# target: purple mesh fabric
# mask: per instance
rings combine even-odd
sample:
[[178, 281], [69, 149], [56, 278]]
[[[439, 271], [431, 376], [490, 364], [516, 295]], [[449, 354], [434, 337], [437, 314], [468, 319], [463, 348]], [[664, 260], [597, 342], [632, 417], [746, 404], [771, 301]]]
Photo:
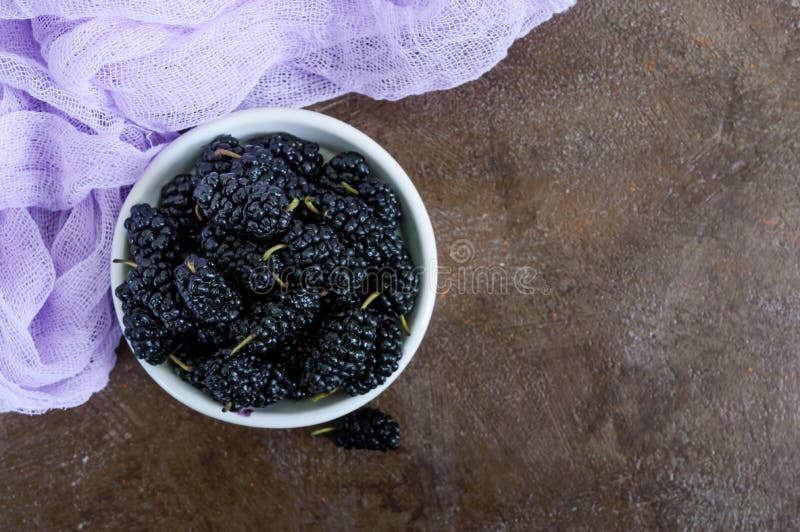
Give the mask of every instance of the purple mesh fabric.
[[480, 76], [503, 58], [512, 42], [575, 1], [569, 0], [169, 0], [7, 0], [0, 2], [0, 145], [5, 149], [0, 172], [0, 374], [0, 410], [33, 413], [78, 405], [106, 384], [120, 333], [112, 310], [108, 280], [109, 250], [114, 224], [125, 193], [155, 153], [179, 131], [241, 108], [260, 106], [303, 106], [351, 91], [386, 100], [452, 87]]

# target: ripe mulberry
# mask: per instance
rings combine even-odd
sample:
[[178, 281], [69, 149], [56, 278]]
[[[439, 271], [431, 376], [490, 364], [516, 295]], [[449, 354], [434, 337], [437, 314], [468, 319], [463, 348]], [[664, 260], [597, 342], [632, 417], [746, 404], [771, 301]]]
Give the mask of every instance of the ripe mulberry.
[[137, 204], [132, 207], [130, 216], [124, 221], [124, 226], [128, 233], [128, 239], [130, 247], [130, 253], [136, 263], [145, 262], [155, 257], [167, 261], [177, 260], [178, 246], [179, 242], [178, 227], [174, 219], [162, 211], [147, 204]]
[[331, 314], [322, 322], [316, 343], [305, 360], [301, 386], [312, 394], [329, 391], [355, 379], [364, 372], [373, 356], [377, 334], [377, 327], [380, 316], [373, 308], [350, 307], [340, 310]]
[[128, 286], [124, 284], [116, 288], [116, 295], [122, 301], [124, 314], [123, 318], [124, 334], [129, 343], [134, 354], [149, 363], [155, 365], [163, 363], [177, 344], [175, 336], [166, 329], [161, 321], [153, 317], [149, 310], [137, 300]]
[[234, 281], [239, 288], [255, 296], [262, 297], [272, 292], [275, 288], [276, 278], [283, 279], [285, 267], [278, 253], [269, 253], [270, 249], [263, 245], [257, 244], [225, 231], [216, 226], [208, 225], [200, 233], [200, 248], [205, 255], [213, 259], [225, 273], [228, 278]]
[[358, 195], [360, 199], [373, 209], [376, 217], [382, 221], [384, 226], [388, 229], [393, 230], [397, 229], [399, 221], [401, 217], [401, 210], [400, 203], [393, 189], [390, 185], [379, 178], [370, 176], [362, 181], [357, 187]]
[[351, 188], [357, 187], [365, 178], [371, 174], [370, 169], [362, 155], [356, 152], [344, 152], [335, 156], [325, 165], [319, 178], [320, 185], [331, 190], [342, 194], [345, 189], [342, 185], [343, 182], [347, 183]]
[[177, 289], [187, 306], [198, 320], [205, 323], [219, 325], [232, 321], [238, 317], [242, 309], [242, 303], [238, 294], [231, 288], [213, 263], [195, 255], [190, 255], [175, 270]]
[[282, 159], [297, 173], [303, 176], [316, 176], [320, 171], [323, 165], [323, 158], [319, 151], [319, 145], [313, 142], [299, 139], [299, 138], [287, 133], [278, 133], [252, 142], [259, 143], [268, 149], [273, 155]]
[[370, 408], [362, 408], [335, 421], [335, 429], [333, 436], [336, 445], [344, 448], [385, 451], [395, 450], [399, 447], [400, 439], [400, 428], [398, 423], [392, 418], [379, 410]]
[[390, 319], [384, 319], [378, 326], [375, 348], [366, 365], [366, 369], [343, 385], [343, 389], [351, 396], [364, 394], [384, 383], [398, 368], [398, 363], [402, 355], [402, 331], [396, 320]]
[[188, 174], [180, 174], [161, 188], [161, 200], [159, 206], [162, 211], [176, 222], [179, 232], [195, 233], [199, 225], [199, 221], [194, 211], [195, 203], [193, 196], [193, 191], [199, 179], [192, 175]]
[[201, 154], [195, 165], [195, 172], [198, 177], [202, 177], [213, 172], [218, 173], [227, 173], [240, 166], [239, 158], [244, 151], [244, 149], [236, 138], [229, 135], [223, 135], [216, 138], [209, 144], [203, 147]]
[[130, 290], [133, 298], [149, 309], [153, 316], [161, 320], [167, 330], [176, 335], [188, 333], [192, 329], [195, 319], [179, 294], [175, 285], [172, 271], [173, 267], [170, 263], [155, 260], [151, 262], [145, 261], [129, 271], [127, 275], [126, 284]]
[[225, 405], [230, 411], [237, 411], [247, 407], [261, 408], [285, 398], [290, 393], [291, 383], [288, 379], [283, 364], [277, 361], [269, 360], [250, 352], [246, 347], [240, 352], [231, 355], [231, 349], [221, 349], [197, 366], [187, 376], [189, 380], [199, 386], [215, 400]]
[[300, 289], [288, 291], [281, 290], [274, 293], [264, 302], [254, 302], [247, 317], [230, 324], [236, 342], [242, 342], [252, 337], [248, 347], [249, 351], [261, 355], [271, 352], [295, 335], [299, 331], [310, 325], [320, 308], [320, 295], [310, 291]]
[[319, 180], [321, 186], [340, 195], [354, 194], [374, 211], [375, 216], [389, 229], [396, 229], [401, 215], [400, 203], [392, 187], [380, 178], [373, 175], [363, 156], [356, 152], [346, 152], [333, 157], [325, 166]]
[[243, 177], [230, 173], [221, 175], [213, 172], [203, 177], [195, 189], [194, 196], [201, 216], [229, 232], [246, 233], [252, 237], [264, 239], [282, 234], [289, 228], [292, 217], [290, 204], [282, 190], [262, 182], [251, 182], [247, 177]]

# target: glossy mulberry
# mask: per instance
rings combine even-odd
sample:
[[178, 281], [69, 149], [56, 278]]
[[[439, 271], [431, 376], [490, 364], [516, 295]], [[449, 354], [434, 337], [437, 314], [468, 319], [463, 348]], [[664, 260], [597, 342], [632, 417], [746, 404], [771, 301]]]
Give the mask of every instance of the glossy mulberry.
[[230, 343], [234, 340], [231, 333], [228, 329], [227, 324], [221, 325], [217, 325], [205, 323], [198, 323], [192, 332], [196, 340], [195, 345], [200, 345], [204, 347], [213, 347], [222, 346]]
[[292, 385], [286, 398], [296, 401], [313, 396], [310, 392], [299, 385], [303, 369], [303, 362], [307, 355], [309, 344], [309, 337], [313, 334], [314, 326], [310, 325], [305, 331], [300, 331], [295, 337], [281, 345], [279, 349], [275, 352], [274, 358], [282, 362], [286, 370], [288, 378]]
[[179, 232], [194, 234], [199, 226], [199, 221], [194, 211], [195, 203], [193, 196], [193, 191], [199, 179], [192, 175], [188, 174], [180, 174], [161, 188], [161, 200], [159, 206], [164, 213], [175, 221]]
[[384, 226], [390, 229], [396, 229], [401, 215], [400, 203], [392, 187], [387, 183], [378, 177], [373, 175], [364, 157], [356, 152], [345, 152], [334, 157], [324, 166], [323, 171], [319, 179], [320, 185], [340, 195], [354, 194], [374, 211], [374, 214]]
[[358, 292], [365, 276], [365, 263], [349, 251], [339, 239], [334, 231], [327, 226], [295, 220], [292, 227], [281, 239], [287, 247], [279, 252], [282, 261], [287, 267], [293, 281], [304, 287], [318, 290], [327, 289], [339, 295]]
[[213, 263], [195, 255], [190, 255], [175, 270], [175, 277], [178, 291], [187, 306], [198, 320], [205, 323], [220, 325], [236, 319], [242, 310], [242, 303], [240, 297], [229, 285]]
[[348, 195], [341, 195], [328, 191], [307, 200], [305, 204], [318, 211], [318, 220], [333, 229], [348, 245], [354, 252], [366, 259], [371, 263], [375, 263], [378, 258], [375, 247], [382, 237], [384, 232], [384, 227], [374, 215], [373, 210], [356, 196]]
[[290, 203], [285, 194], [280, 188], [259, 183], [247, 187], [247, 202], [245, 206], [244, 214], [245, 224], [243, 230], [257, 238], [265, 239], [278, 236], [285, 232], [289, 228], [292, 218]]
[[403, 332], [395, 319], [385, 319], [380, 322], [377, 331], [377, 337], [375, 343], [375, 349], [367, 361], [365, 370], [348, 381], [343, 385], [343, 389], [352, 396], [364, 394], [384, 383], [398, 368], [398, 363], [402, 355], [402, 346]]
[[124, 313], [123, 320], [124, 334], [129, 343], [134, 354], [149, 363], [155, 365], [163, 363], [175, 347], [177, 343], [175, 336], [166, 329], [161, 321], [153, 317], [150, 311], [136, 299], [128, 286], [124, 284], [116, 288], [116, 295], [122, 301]]
[[341, 183], [347, 183], [351, 188], [355, 188], [367, 177], [371, 175], [370, 169], [362, 155], [356, 152], [344, 152], [335, 156], [323, 167], [322, 172], [319, 178], [320, 185], [331, 190], [341, 194], [347, 189]]
[[369, 266], [372, 272], [377, 274], [377, 282], [372, 288], [382, 292], [381, 303], [385, 309], [398, 315], [409, 313], [413, 307], [418, 291], [418, 273], [406, 250], [404, 241], [395, 231], [381, 224], [375, 217], [372, 209], [355, 196], [343, 196], [330, 192], [326, 192], [321, 195], [316, 203], [312, 203], [321, 213], [323, 222], [336, 231], [349, 246], [352, 254], [364, 260]]
[[419, 281], [418, 272], [412, 261], [406, 256], [378, 270], [376, 289], [382, 293], [377, 303], [381, 308], [390, 313], [397, 316], [409, 314], [412, 310], [419, 291]]
[[287, 291], [283, 290], [276, 291], [265, 301], [254, 302], [247, 316], [231, 324], [231, 328], [236, 342], [242, 342], [252, 335], [252, 339], [248, 345], [248, 351], [261, 355], [273, 351], [311, 323], [318, 312], [320, 307], [320, 298], [319, 294], [307, 290], [300, 289]]
[[236, 138], [229, 135], [222, 135], [213, 140], [211, 143], [203, 147], [201, 154], [195, 165], [195, 172], [198, 177], [202, 177], [213, 172], [218, 173], [226, 173], [231, 171], [240, 166], [239, 158], [244, 151], [244, 149]]
[[241, 351], [231, 355], [231, 349], [221, 349], [197, 366], [190, 372], [185, 372], [186, 377], [217, 401], [227, 406], [230, 411], [237, 411], [246, 407], [260, 408], [284, 399], [290, 392], [292, 386], [286, 375], [285, 367], [279, 361], [269, 360], [251, 352], [246, 347]]
[[272, 292], [276, 286], [276, 276], [281, 280], [284, 275], [285, 266], [277, 253], [267, 253], [271, 250], [262, 244], [257, 244], [225, 231], [216, 226], [208, 225], [200, 233], [200, 249], [208, 257], [212, 258], [222, 269], [227, 277], [235, 282], [240, 289], [258, 297], [262, 297]]
[[419, 272], [408, 254], [404, 241], [396, 232], [389, 230], [383, 230], [377, 238], [373, 235], [370, 248], [370, 290], [378, 290], [381, 294], [377, 304], [386, 311], [395, 315], [405, 315], [410, 313], [413, 308], [419, 289]]
[[130, 270], [127, 275], [126, 284], [135, 299], [150, 310], [153, 316], [161, 320], [167, 330], [176, 335], [185, 334], [191, 330], [195, 320], [193, 315], [186, 306], [175, 285], [172, 271], [173, 267], [170, 263], [158, 261], [149, 262], [145, 261]]
[[401, 216], [401, 210], [400, 203], [393, 189], [390, 185], [379, 178], [370, 176], [362, 181], [357, 187], [358, 194], [359, 198], [372, 208], [377, 218], [382, 221], [384, 226], [388, 229], [393, 230], [397, 229]]
[[148, 261], [155, 257], [165, 261], [172, 261], [177, 259], [179, 241], [178, 226], [174, 219], [162, 211], [147, 204], [137, 204], [132, 207], [130, 216], [124, 221], [124, 226], [127, 231], [131, 255], [136, 263]]
[[280, 235], [288, 229], [292, 218], [291, 207], [283, 191], [264, 182], [253, 182], [248, 179], [231, 173], [225, 174], [210, 173], [199, 182], [193, 193], [201, 216], [228, 231], [247, 234], [254, 238], [265, 239]]
[[319, 151], [319, 145], [310, 141], [304, 140], [287, 133], [277, 133], [251, 142], [261, 144], [269, 150], [273, 155], [282, 159], [297, 173], [306, 177], [318, 175], [323, 165], [323, 158]]
[[307, 223], [295, 220], [290, 231], [287, 232], [281, 240], [287, 243], [288, 248], [280, 252], [288, 257], [288, 262], [300, 269], [314, 265], [320, 265], [331, 259], [337, 262], [342, 261], [346, 255], [346, 249], [331, 228], [322, 225]]
[[304, 363], [304, 369], [300, 385], [313, 394], [325, 392], [338, 387], [356, 378], [364, 372], [374, 353], [378, 322], [380, 315], [372, 308], [349, 307], [335, 312], [325, 318], [320, 327], [316, 344], [310, 351]]
[[202, 177], [196, 186], [193, 195], [198, 207], [198, 211], [204, 220], [208, 220], [229, 231], [239, 230], [244, 224], [244, 207], [247, 200], [247, 186], [251, 183], [248, 179], [233, 173], [220, 173], [212, 172]]
[[400, 439], [400, 428], [398, 423], [392, 418], [379, 410], [370, 408], [363, 408], [335, 421], [335, 430], [332, 434], [336, 445], [344, 448], [385, 451], [395, 450], [399, 447]]

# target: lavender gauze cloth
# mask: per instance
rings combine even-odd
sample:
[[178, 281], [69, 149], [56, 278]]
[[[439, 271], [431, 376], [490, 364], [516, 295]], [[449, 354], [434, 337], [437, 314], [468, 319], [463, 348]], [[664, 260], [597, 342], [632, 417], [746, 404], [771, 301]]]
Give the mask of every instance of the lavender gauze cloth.
[[0, 1], [0, 145], [4, 150], [0, 173], [0, 410], [33, 413], [79, 405], [107, 383], [120, 333], [113, 311], [109, 283], [110, 246], [114, 224], [127, 190], [157, 151], [180, 131], [238, 109], [259, 106], [299, 107], [353, 91], [384, 100], [452, 87], [480, 76], [504, 57], [510, 44], [539, 24], [572, 5], [572, 0], [170, 0], [4, 0]]

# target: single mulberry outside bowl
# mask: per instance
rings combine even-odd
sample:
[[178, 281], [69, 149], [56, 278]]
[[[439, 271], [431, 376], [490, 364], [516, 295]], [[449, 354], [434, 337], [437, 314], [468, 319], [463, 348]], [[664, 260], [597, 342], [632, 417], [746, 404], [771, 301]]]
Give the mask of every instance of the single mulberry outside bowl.
[[[178, 377], [167, 362], [156, 367], [140, 360], [145, 370], [162, 388], [176, 399], [196, 411], [226, 422], [261, 428], [287, 428], [309, 426], [330, 421], [356, 410], [383, 392], [400, 374], [412, 359], [427, 329], [435, 303], [437, 256], [433, 228], [420, 196], [407, 174], [386, 150], [365, 134], [343, 122], [322, 114], [305, 110], [273, 109], [251, 109], [234, 113], [197, 127], [184, 134], [167, 146], [155, 157], [131, 191], [122, 207], [115, 231], [111, 255], [116, 258], [129, 256], [126, 230], [123, 225], [133, 205], [140, 203], [158, 204], [161, 187], [176, 175], [190, 170], [202, 147], [219, 135], [230, 134], [244, 140], [277, 132], [286, 132], [318, 143], [327, 160], [333, 153], [352, 150], [363, 154], [376, 175], [382, 177], [394, 187], [402, 206], [401, 230], [415, 265], [420, 268], [419, 293], [413, 311], [407, 318], [411, 334], [405, 339], [398, 369], [384, 384], [363, 395], [353, 397], [338, 393], [315, 402], [308, 400], [297, 402], [285, 400], [265, 408], [255, 409], [248, 415], [223, 411], [222, 405]], [[126, 277], [127, 265], [111, 264], [112, 289], [123, 283]], [[114, 296], [114, 305], [121, 328], [123, 315], [120, 301]]]

